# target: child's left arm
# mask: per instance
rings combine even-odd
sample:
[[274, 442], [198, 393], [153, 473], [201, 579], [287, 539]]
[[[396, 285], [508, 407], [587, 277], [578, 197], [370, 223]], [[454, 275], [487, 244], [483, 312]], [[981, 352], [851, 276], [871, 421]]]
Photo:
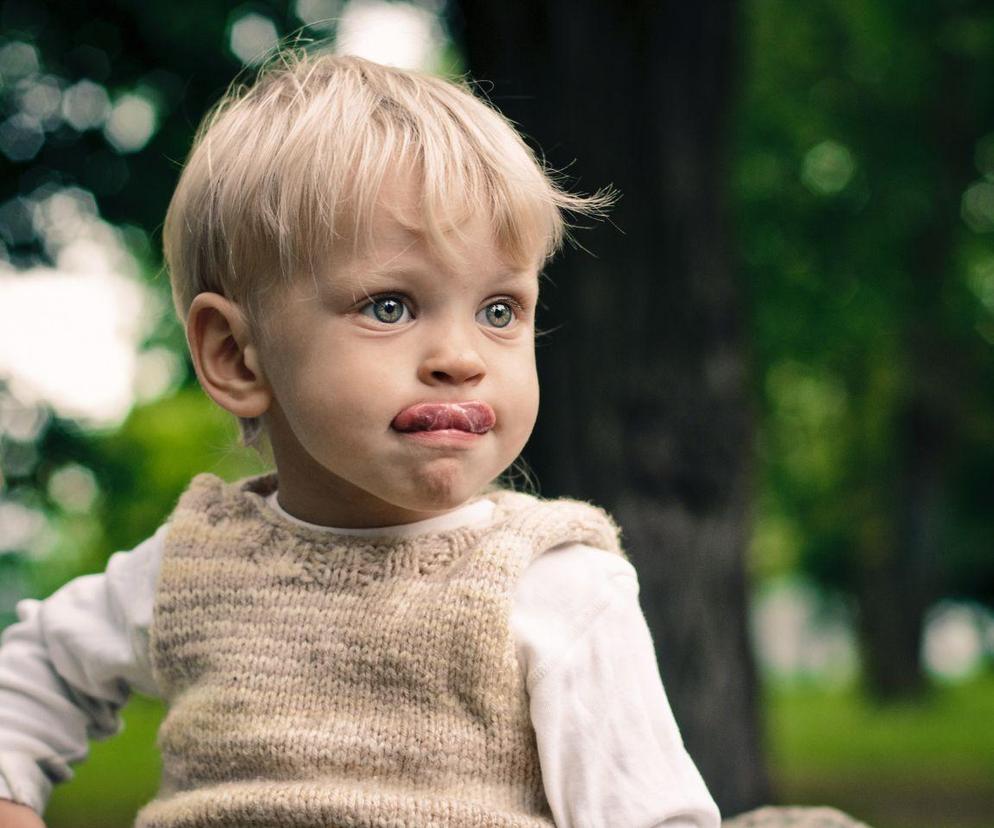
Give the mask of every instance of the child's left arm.
[[660, 678], [650, 633], [638, 602], [638, 583], [634, 567], [619, 556], [573, 543], [545, 553], [528, 568], [517, 591], [513, 622], [521, 660], [526, 665], [532, 723], [535, 728], [544, 786], [558, 828], [586, 825], [617, 826], [621, 828], [718, 828], [719, 812], [681, 739]]

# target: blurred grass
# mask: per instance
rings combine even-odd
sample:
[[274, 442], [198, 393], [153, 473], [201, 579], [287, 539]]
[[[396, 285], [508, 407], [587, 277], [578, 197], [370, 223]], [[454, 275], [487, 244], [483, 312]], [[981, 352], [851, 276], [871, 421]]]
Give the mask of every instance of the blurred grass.
[[126, 828], [131, 825], [139, 808], [153, 797], [158, 787], [160, 768], [159, 756], [155, 744], [155, 735], [163, 712], [161, 703], [135, 695], [123, 711], [124, 729], [108, 741], [93, 743], [89, 759], [77, 767], [74, 780], [56, 789], [44, 816], [48, 828]]
[[768, 752], [779, 801], [803, 804], [826, 804], [845, 810], [876, 828], [994, 828], [994, 675], [986, 675], [955, 685], [936, 686], [920, 701], [884, 706], [873, 705], [852, 688], [832, 690], [816, 687], [770, 687], [766, 694]]
[[[769, 687], [765, 693], [769, 756], [779, 802], [832, 805], [853, 814], [875, 828], [994, 828], [994, 675], [986, 675], [958, 685], [936, 687], [920, 702], [878, 707], [865, 700], [855, 689], [830, 690], [820, 686], [779, 685]], [[153, 741], [162, 710], [158, 703], [136, 697], [124, 711], [125, 730], [108, 742], [95, 744], [89, 761], [78, 768], [76, 779], [56, 791], [45, 817], [50, 828], [121, 828], [129, 827], [137, 810], [155, 794], [160, 766]]]

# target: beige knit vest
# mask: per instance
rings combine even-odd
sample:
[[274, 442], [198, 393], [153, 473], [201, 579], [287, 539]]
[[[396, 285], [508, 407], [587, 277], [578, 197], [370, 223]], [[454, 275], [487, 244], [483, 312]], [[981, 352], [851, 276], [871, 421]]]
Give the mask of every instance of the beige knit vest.
[[620, 554], [616, 527], [602, 510], [577, 501], [545, 501], [506, 490], [485, 495], [496, 503], [490, 524], [404, 538], [341, 536], [301, 526], [281, 517], [263, 502], [277, 482], [272, 474], [227, 485], [213, 475], [199, 475], [179, 501], [166, 536], [151, 633], [152, 668], [170, 709], [158, 735], [164, 774], [158, 797], [138, 814], [137, 828], [288, 826], [295, 828], [526, 828], [553, 825], [543, 787], [525, 685], [509, 621], [515, 585], [524, 570], [537, 555], [563, 542], [580, 542]]

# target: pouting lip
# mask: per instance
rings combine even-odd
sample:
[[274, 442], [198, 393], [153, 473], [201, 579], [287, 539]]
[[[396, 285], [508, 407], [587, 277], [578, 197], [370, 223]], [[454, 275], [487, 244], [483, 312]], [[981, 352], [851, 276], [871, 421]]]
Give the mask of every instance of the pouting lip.
[[476, 400], [465, 402], [448, 402], [444, 403], [424, 402], [409, 406], [396, 415], [391, 424], [394, 429], [400, 432], [433, 431], [449, 429], [479, 434], [489, 431], [496, 423], [496, 416], [491, 406], [483, 401]]

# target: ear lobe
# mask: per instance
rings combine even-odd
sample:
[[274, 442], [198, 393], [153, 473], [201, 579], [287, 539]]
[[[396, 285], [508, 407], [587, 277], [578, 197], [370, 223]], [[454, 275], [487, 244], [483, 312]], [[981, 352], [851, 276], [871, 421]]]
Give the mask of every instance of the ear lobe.
[[239, 306], [219, 294], [202, 292], [193, 299], [187, 318], [187, 339], [197, 376], [204, 391], [220, 406], [236, 416], [246, 418], [260, 417], [268, 410], [272, 397], [271, 391], [262, 369], [246, 318]]

